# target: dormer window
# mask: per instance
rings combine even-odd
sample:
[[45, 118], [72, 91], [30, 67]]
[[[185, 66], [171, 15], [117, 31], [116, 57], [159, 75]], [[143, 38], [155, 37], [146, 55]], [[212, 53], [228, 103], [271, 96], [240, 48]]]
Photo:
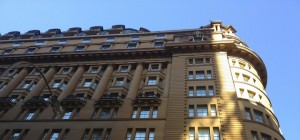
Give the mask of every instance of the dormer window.
[[77, 46], [74, 51], [84, 51], [85, 47], [86, 46]]
[[12, 49], [5, 49], [2, 53], [2, 54], [7, 55], [5, 54], [9, 54], [14, 50]]
[[82, 43], [90, 43], [91, 41], [91, 39], [89, 38], [84, 38], [86, 39], [82, 39], [81, 42]]
[[20, 42], [15, 42], [11, 45], [14, 47], [22, 46], [20, 45], [23, 43]]
[[34, 53], [36, 49], [35, 47], [29, 47], [26, 52], [26, 53], [31, 54], [29, 53]]
[[107, 37], [106, 40], [106, 42], [114, 42], [115, 41], [115, 37]]
[[157, 34], [155, 38], [156, 39], [165, 39], [166, 35], [164, 34]]
[[137, 48], [137, 43], [128, 43], [127, 46], [128, 50], [129, 49]]
[[130, 40], [132, 41], [136, 41], [140, 40], [140, 37], [138, 36], [131, 36]]
[[38, 41], [34, 44], [39, 46], [40, 45], [44, 45], [44, 41]]
[[58, 40], [58, 44], [66, 44], [67, 42], [67, 40], [65, 39], [61, 39], [63, 40]]

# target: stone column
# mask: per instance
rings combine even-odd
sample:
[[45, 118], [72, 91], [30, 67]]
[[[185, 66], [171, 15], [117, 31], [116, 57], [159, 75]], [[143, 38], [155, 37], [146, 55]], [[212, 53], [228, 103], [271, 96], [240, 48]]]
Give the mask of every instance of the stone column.
[[0, 95], [0, 97], [7, 97], [13, 89], [15, 89], [20, 83], [23, 79], [28, 73], [28, 69], [27, 68], [23, 68], [17, 75], [17, 76], [14, 77], [1, 92]]
[[105, 71], [95, 91], [92, 97], [93, 100], [96, 100], [100, 98], [103, 94], [109, 82], [111, 76], [113, 72], [113, 67], [112, 65], [108, 65], [108, 66]]
[[77, 85], [77, 84], [81, 77], [84, 72], [84, 66], [79, 66], [75, 73], [74, 73], [72, 77], [68, 83], [66, 87], [61, 93], [58, 97], [57, 99], [60, 101], [71, 94], [72, 94], [72, 93], [74, 89]]
[[143, 63], [142, 65], [141, 63], [137, 65], [134, 75], [131, 81], [128, 93], [127, 98], [135, 98], [135, 97], [137, 94], [139, 87], [139, 86], [143, 72]]
[[169, 92], [170, 78], [171, 78], [170, 74], [171, 76], [171, 62], [168, 62], [167, 67], [167, 69], [165, 81], [163, 95], [163, 97], [167, 97]]
[[[41, 77], [35, 88], [28, 94], [24, 100], [27, 101], [27, 100], [32, 98], [34, 96], [38, 96], [45, 88], [46, 87], [47, 89], [45, 80]], [[56, 71], [54, 67], [51, 67], [44, 76], [47, 82], [50, 82], [48, 81], [52, 78]]]

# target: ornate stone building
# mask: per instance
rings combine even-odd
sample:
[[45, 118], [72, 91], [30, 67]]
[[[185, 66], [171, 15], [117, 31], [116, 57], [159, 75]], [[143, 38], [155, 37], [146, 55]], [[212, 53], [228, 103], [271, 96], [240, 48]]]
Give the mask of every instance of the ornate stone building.
[[72, 28], [63, 32], [59, 29], [50, 29], [43, 33], [38, 30], [32, 30], [22, 34], [16, 30], [0, 36], [0, 139], [27, 140], [47, 140], [64, 139], [73, 140], [80, 139], [89, 140], [107, 139], [116, 140], [187, 140], [238, 140], [242, 139], [253, 140], [283, 140], [278, 121], [273, 111], [271, 102], [266, 93], [267, 75], [266, 67], [260, 57], [235, 35], [236, 31], [232, 26], [224, 26], [220, 21], [212, 21], [209, 25], [194, 29], [165, 31], [150, 31], [144, 28], [136, 29], [127, 28], [123, 25], [116, 25], [109, 29], [104, 29], [100, 26], [96, 26], [84, 31], [78, 27]]

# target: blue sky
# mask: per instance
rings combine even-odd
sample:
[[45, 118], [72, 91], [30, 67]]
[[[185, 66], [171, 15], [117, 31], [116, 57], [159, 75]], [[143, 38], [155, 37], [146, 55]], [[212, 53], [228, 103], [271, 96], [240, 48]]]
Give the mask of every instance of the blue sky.
[[243, 1], [242, 2], [233, 0], [225, 1], [210, 0], [210, 1], [189, 0], [185, 1], [173, 0], [141, 0], [137, 1], [129, 0], [125, 1], [121, 0], [111, 0], [107, 1], [87, 0], [82, 1], [76, 0], [0, 0], [0, 33], [4, 34], [10, 31], [18, 30], [23, 33], [29, 30], [38, 29], [44, 32], [48, 29], [53, 28], [58, 28], [65, 30], [71, 27], [81, 27], [86, 30], [91, 26], [101, 25], [108, 29], [112, 25], [123, 24], [127, 27], [134, 28], [144, 27], [152, 31], [163, 30], [182, 29], [197, 28], [203, 25], [209, 24], [210, 20], [222, 20], [225, 25], [231, 24], [238, 32], [237, 35], [242, 39], [257, 53], [261, 56], [267, 66], [268, 74], [268, 79], [267, 92], [272, 102], [275, 113], [280, 122], [282, 130], [286, 139], [291, 140], [299, 139], [299, 111], [300, 103], [297, 99], [298, 92], [297, 89], [300, 85], [299, 79], [300, 59], [299, 55], [300, 47], [296, 41], [299, 37], [300, 29], [300, 1], [294, 0], [283, 1], [275, 0], [269, 0], [263, 1], [259, 0]]

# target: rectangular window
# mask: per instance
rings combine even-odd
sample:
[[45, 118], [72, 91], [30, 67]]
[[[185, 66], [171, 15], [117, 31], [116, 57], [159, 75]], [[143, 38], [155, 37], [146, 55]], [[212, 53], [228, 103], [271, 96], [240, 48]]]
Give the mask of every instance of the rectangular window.
[[77, 47], [73, 50], [76, 51], [84, 51], [85, 47], [86, 46], [75, 46]]
[[211, 70], [207, 70], [207, 76], [206, 74], [207, 78], [208, 79], [212, 79], [212, 74]]
[[124, 84], [124, 78], [116, 78], [115, 85], [116, 86], [123, 86]]
[[159, 69], [159, 64], [151, 64], [150, 66], [150, 70], [153, 71], [158, 71]]
[[88, 136], [89, 136], [90, 129], [85, 129], [82, 139], [83, 140], [88, 140]]
[[26, 80], [23, 84], [22, 87], [22, 89], [27, 89], [30, 85], [31, 81]]
[[111, 44], [104, 44], [101, 46], [101, 50], [110, 50], [111, 48]]
[[262, 140], [271, 140], [271, 136], [263, 133], [261, 133]]
[[89, 38], [84, 38], [86, 39], [82, 39], [81, 42], [82, 43], [90, 43], [91, 41], [91, 39]]
[[96, 79], [92, 86], [92, 90], [93, 88], [95, 90], [97, 87], [99, 83], [98, 79], [97, 81]]
[[101, 136], [103, 131], [103, 129], [94, 129], [93, 133], [92, 134], [91, 140], [101, 140]]
[[264, 123], [263, 117], [262, 113], [263, 114], [262, 112], [258, 111], [255, 110], [254, 113], [255, 119], [257, 122]]
[[138, 36], [131, 36], [130, 40], [132, 41], [136, 41], [140, 40], [140, 37]]
[[213, 86], [209, 86], [208, 89], [209, 87], [209, 96], [214, 96], [214, 90]]
[[124, 140], [131, 140], [132, 134], [131, 135], [132, 131], [132, 128], [128, 128], [127, 131], [126, 135], [126, 139]]
[[110, 114], [111, 108], [103, 108], [101, 114], [100, 118], [103, 119], [108, 119]]
[[66, 81], [64, 81], [61, 86], [60, 89], [63, 91], [67, 86], [68, 82]]
[[187, 95], [191, 96], [194, 96], [194, 87], [189, 87], [189, 94]]
[[44, 45], [44, 41], [36, 41], [35, 45]]
[[66, 44], [67, 42], [67, 40], [65, 39], [60, 39], [62, 40], [58, 40], [58, 44]]
[[36, 49], [37, 48], [29, 47], [26, 52], [27, 53], [34, 53], [34, 52]]
[[109, 140], [110, 135], [111, 131], [111, 129], [109, 127], [106, 131], [105, 135], [104, 140]]
[[153, 106], [152, 118], [157, 118], [158, 114], [158, 107], [156, 105], [154, 108]]
[[205, 58], [205, 63], [207, 64], [211, 63], [211, 59], [209, 58]]
[[62, 119], [70, 119], [72, 114], [73, 109], [66, 109], [63, 115]]
[[58, 88], [60, 83], [61, 83], [62, 80], [54, 80], [52, 87], [53, 88]]
[[197, 86], [196, 89], [196, 95], [199, 96], [206, 96], [206, 87], [204, 86]]
[[92, 79], [85, 79], [84, 84], [83, 82], [83, 87], [91, 87], [92, 81]]
[[189, 128], [189, 140], [195, 140], [195, 129], [193, 128]]
[[194, 117], [194, 112], [195, 114], [194, 109], [194, 105], [189, 105], [189, 117]]
[[60, 48], [59, 46], [54, 46], [51, 48], [51, 52], [59, 52]]
[[26, 117], [23, 119], [28, 120], [34, 119], [33, 118], [36, 112], [36, 110], [29, 110], [25, 116]]
[[220, 140], [219, 128], [213, 128], [214, 136], [214, 140]]
[[207, 106], [198, 106], [197, 109], [197, 116], [199, 117], [208, 116], [208, 111]]
[[157, 77], [152, 76], [148, 78], [147, 86], [148, 85], [157, 85], [157, 78], [156, 80]]
[[120, 72], [128, 72], [129, 70], [129, 66], [121, 66], [120, 68]]
[[167, 36], [164, 34], [157, 34], [155, 38], [156, 39], [163, 39]]
[[189, 71], [189, 75], [188, 78], [189, 80], [193, 80], [194, 78], [194, 76], [193, 71]]
[[203, 58], [196, 58], [195, 60], [195, 64], [199, 65], [204, 64]]
[[198, 133], [198, 140], [210, 140], [210, 135], [209, 128], [199, 128], [198, 131], [199, 135]]
[[115, 37], [107, 37], [106, 40], [106, 42], [114, 42], [115, 41]]
[[150, 116], [150, 107], [142, 107], [141, 110], [140, 114], [140, 118], [149, 118]]
[[11, 45], [14, 47], [22, 46], [20, 45], [23, 43], [20, 42], [15, 42]]
[[127, 46], [128, 50], [129, 49], [137, 48], [137, 43], [128, 43]]
[[252, 140], [258, 140], [258, 137], [257, 132], [253, 131], [251, 131], [252, 136]]
[[53, 130], [53, 131], [50, 137], [50, 140], [58, 140], [59, 136], [61, 132], [61, 130], [60, 129], [57, 129]]
[[204, 71], [196, 71], [196, 79], [198, 80], [202, 79], [200, 80], [205, 79], [205, 76]]
[[149, 132], [149, 136], [148, 140], [154, 140], [155, 130], [156, 129], [150, 129]]
[[6, 49], [1, 53], [4, 54], [10, 54], [11, 53], [13, 49]]
[[133, 140], [145, 140], [146, 138], [146, 129], [136, 129], [135, 139]]
[[11, 140], [16, 140], [20, 138], [21, 136], [21, 131], [23, 130], [18, 130], [20, 129], [16, 130], [13, 130], [12, 134], [11, 135]]
[[137, 112], [138, 112], [136, 107], [134, 107], [132, 115], [132, 118], [137, 118]]
[[64, 67], [63, 69], [62, 67], [61, 73], [64, 74], [68, 74], [70, 72], [70, 68], [68, 67]]
[[211, 105], [211, 116], [217, 116], [217, 114], [216, 105]]
[[193, 59], [189, 59], [188, 62], [189, 65], [192, 65], [193, 63]]
[[154, 42], [153, 46], [156, 47], [160, 48], [158, 47], [164, 47], [164, 42]]
[[91, 67], [90, 72], [93, 73], [97, 73], [99, 69], [99, 67]]
[[113, 118], [117, 118], [118, 107], [117, 109], [117, 107], [113, 109], [112, 119]]

